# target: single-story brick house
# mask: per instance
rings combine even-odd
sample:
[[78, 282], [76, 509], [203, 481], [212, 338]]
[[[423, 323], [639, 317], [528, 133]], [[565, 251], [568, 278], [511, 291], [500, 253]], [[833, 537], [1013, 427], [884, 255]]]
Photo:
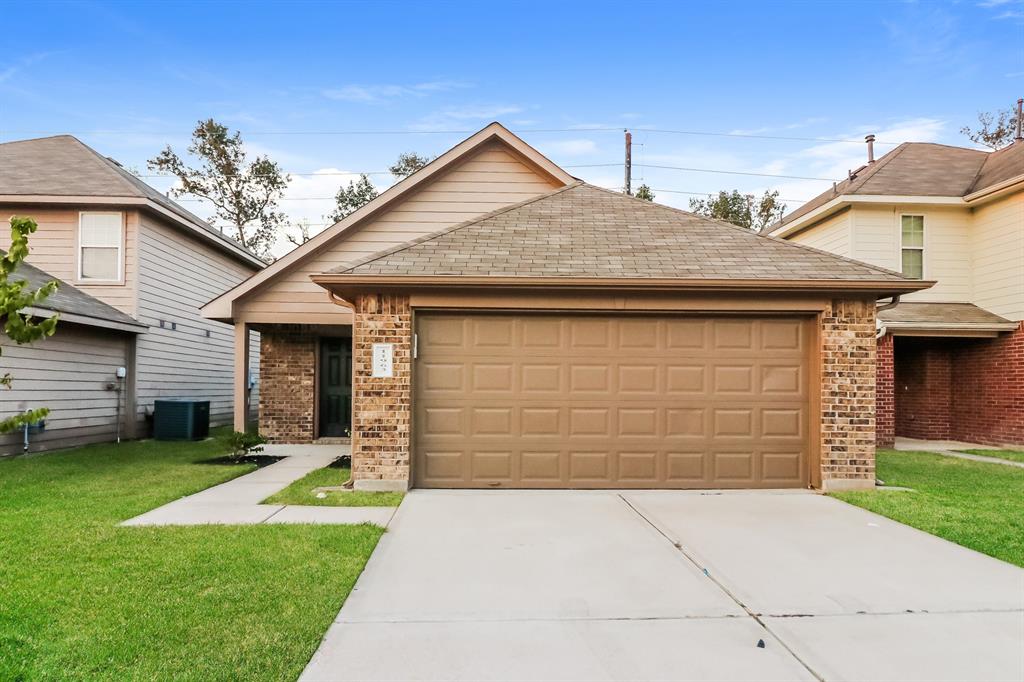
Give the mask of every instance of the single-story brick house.
[[203, 309], [205, 316], [235, 324], [238, 367], [244, 368], [248, 333], [261, 332], [260, 431], [273, 441], [309, 442], [351, 428], [354, 485], [368, 490], [417, 487], [528, 488], [707, 488], [812, 487], [830, 490], [869, 487], [874, 484], [875, 324], [877, 301], [926, 288], [928, 282], [585, 184], [577, 180], [496, 122], [456, 146], [426, 167]]

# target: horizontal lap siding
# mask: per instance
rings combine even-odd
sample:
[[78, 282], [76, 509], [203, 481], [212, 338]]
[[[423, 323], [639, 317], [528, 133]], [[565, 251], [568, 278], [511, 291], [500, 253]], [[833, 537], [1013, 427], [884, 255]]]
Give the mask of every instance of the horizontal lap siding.
[[[5, 219], [11, 215], [27, 216], [33, 218], [39, 225], [38, 231], [29, 238], [30, 251], [29, 263], [132, 316], [136, 314], [137, 263], [137, 236], [140, 217], [137, 210], [120, 211], [125, 215], [124, 266], [124, 282], [116, 284], [89, 284], [77, 282], [77, 253], [79, 218], [80, 209], [41, 209], [33, 207], [4, 207]], [[117, 208], [89, 207], [88, 211], [117, 211]]]
[[243, 314], [251, 319], [269, 321], [268, 315], [291, 314], [325, 314], [349, 318], [347, 313], [328, 301], [324, 290], [309, 280], [310, 274], [324, 272], [414, 239], [472, 219], [478, 216], [550, 191], [558, 185], [540, 175], [505, 149], [502, 143], [493, 143], [425, 187], [409, 196], [393, 208], [257, 292], [241, 304]]
[[[116, 369], [127, 364], [126, 354], [130, 335], [60, 322], [55, 335], [32, 344], [19, 346], [4, 338], [0, 368], [13, 376], [14, 381], [11, 390], [0, 390], [0, 418], [6, 418], [29, 409], [44, 407], [50, 408], [44, 433], [30, 435], [32, 451], [102, 441], [113, 440], [116, 434], [116, 392], [107, 389], [107, 385], [114, 382]], [[0, 455], [22, 452], [22, 431], [0, 436]]]
[[[140, 268], [139, 317], [150, 329], [139, 339], [137, 357], [137, 408], [140, 421], [147, 411], [151, 413], [155, 399], [175, 397], [206, 399], [211, 401], [211, 423], [217, 425], [231, 422], [233, 399], [233, 326], [201, 318], [199, 307], [251, 275], [250, 269], [167, 226], [156, 219], [144, 217], [139, 238]], [[250, 352], [252, 372], [258, 372], [259, 354], [259, 334], [254, 332]], [[251, 405], [259, 404], [254, 389]]]
[[973, 255], [972, 266], [974, 275], [975, 303], [984, 308], [1012, 320], [1024, 320], [1024, 191], [975, 210], [973, 218]]
[[850, 211], [834, 216], [807, 230], [798, 233], [790, 238], [791, 241], [840, 255], [849, 255], [850, 245]]

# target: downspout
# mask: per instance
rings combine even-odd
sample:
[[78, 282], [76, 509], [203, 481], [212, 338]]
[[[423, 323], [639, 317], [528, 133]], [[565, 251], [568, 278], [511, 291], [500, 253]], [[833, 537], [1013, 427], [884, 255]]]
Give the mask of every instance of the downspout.
[[[328, 297], [332, 304], [352, 310], [354, 312], [355, 308], [355, 304], [338, 296], [331, 290], [327, 290]], [[354, 488], [354, 479], [352, 476], [352, 469], [350, 466], [350, 478], [342, 484], [342, 487], [350, 490]], [[351, 449], [350, 451], [350, 462], [351, 460]]]
[[[900, 301], [900, 295], [895, 295], [891, 297], [890, 302], [879, 305], [876, 308], [876, 313], [895, 307]], [[876, 339], [882, 338], [887, 332], [887, 328], [879, 322], [876, 316]]]

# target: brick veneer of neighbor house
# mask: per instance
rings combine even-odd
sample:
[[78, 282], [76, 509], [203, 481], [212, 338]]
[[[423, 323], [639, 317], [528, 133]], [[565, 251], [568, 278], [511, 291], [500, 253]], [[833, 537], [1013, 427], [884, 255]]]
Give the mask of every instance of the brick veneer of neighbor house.
[[875, 323], [876, 306], [874, 300], [833, 300], [829, 308], [820, 314], [821, 372], [821, 466], [822, 488], [826, 490], [843, 490], [874, 487], [875, 477], [876, 328]]
[[[406, 296], [365, 294], [356, 298], [353, 338], [353, 475], [357, 489], [393, 489], [407, 487], [409, 480], [411, 429], [411, 409], [412, 315]], [[820, 316], [822, 369], [821, 374], [821, 468], [823, 488], [827, 490], [869, 488], [874, 486], [875, 412], [875, 302], [871, 300], [837, 300]], [[394, 343], [393, 378], [372, 378], [372, 347], [374, 343]]]
[[[410, 465], [412, 343], [412, 318], [408, 295], [363, 294], [356, 297], [353, 331], [353, 387], [352, 473], [356, 489], [379, 490], [405, 490], [409, 485]], [[375, 343], [393, 343], [392, 377], [372, 377], [372, 348]]]
[[952, 359], [952, 381], [957, 398], [952, 405], [952, 431], [956, 439], [990, 445], [1024, 444], [1024, 322], [1020, 322], [1016, 330], [993, 339], [976, 342], [957, 349]]
[[314, 333], [300, 325], [286, 325], [261, 333], [260, 389], [259, 394], [259, 433], [273, 443], [308, 443], [314, 440], [315, 367], [316, 363], [317, 338]]
[[886, 334], [877, 340], [876, 351], [876, 447], [893, 448], [895, 441], [895, 410], [894, 387], [894, 340], [891, 334]]
[[902, 338], [896, 341], [895, 359], [896, 409], [896, 434], [906, 437], [935, 440], [958, 440], [989, 445], [1024, 444], [1024, 323], [1013, 332], [989, 339]]

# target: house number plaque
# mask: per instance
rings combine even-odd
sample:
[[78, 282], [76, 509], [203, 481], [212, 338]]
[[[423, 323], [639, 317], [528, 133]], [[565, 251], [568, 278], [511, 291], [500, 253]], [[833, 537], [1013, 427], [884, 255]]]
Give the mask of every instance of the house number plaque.
[[374, 343], [372, 346], [372, 377], [377, 378], [389, 378], [393, 377], [393, 361], [394, 345], [390, 343]]

